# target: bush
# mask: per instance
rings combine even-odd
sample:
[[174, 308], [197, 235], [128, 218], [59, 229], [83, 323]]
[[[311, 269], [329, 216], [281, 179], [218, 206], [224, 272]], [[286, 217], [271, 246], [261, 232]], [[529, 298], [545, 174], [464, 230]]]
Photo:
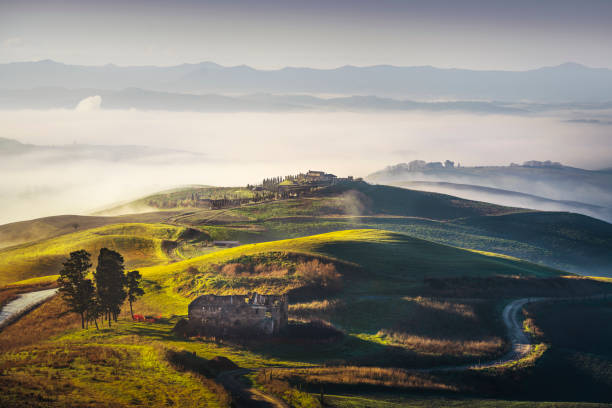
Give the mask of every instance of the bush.
[[337, 290], [341, 289], [342, 285], [341, 275], [336, 270], [335, 266], [331, 263], [325, 264], [316, 258], [312, 260], [300, 263], [296, 267], [296, 274], [304, 279], [308, 283], [319, 287], [326, 290]]

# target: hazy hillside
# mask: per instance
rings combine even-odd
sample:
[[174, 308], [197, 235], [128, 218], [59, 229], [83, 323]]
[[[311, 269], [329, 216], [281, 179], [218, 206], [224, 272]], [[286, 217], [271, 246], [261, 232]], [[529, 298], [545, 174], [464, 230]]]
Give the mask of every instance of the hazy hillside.
[[528, 208], [546, 211], [564, 211], [575, 212], [587, 215], [607, 221], [612, 221], [612, 208], [572, 201], [554, 200], [529, 194], [512, 191], [466, 184], [461, 184], [445, 182], [417, 181], [408, 181], [406, 182], [392, 182], [391, 185], [417, 190], [435, 192], [452, 195], [463, 198], [486, 202], [523, 208]]
[[259, 70], [246, 66], [224, 67], [213, 63], [187, 64], [169, 67], [141, 66], [137, 67], [68, 65], [48, 60], [35, 62], [20, 62], [0, 65], [0, 89], [26, 89], [45, 87], [121, 89], [132, 87], [177, 92], [192, 92], [249, 93], [253, 92], [362, 94], [422, 99], [435, 98], [503, 100], [570, 101], [609, 101], [612, 93], [612, 71], [607, 69], [595, 69], [572, 63], [526, 71], [476, 71], [461, 69], [442, 69], [428, 66], [414, 67], [400, 67], [384, 65], [365, 67], [345, 66], [334, 69], [318, 69], [289, 67], [277, 70]]
[[41, 145], [25, 144], [15, 140], [0, 137], [0, 156], [9, 166], [13, 162], [22, 164], [30, 160], [38, 165], [42, 163], [61, 163], [91, 160], [113, 162], [129, 162], [135, 160], [141, 160], [157, 162], [165, 162], [179, 157], [183, 160], [200, 160], [205, 157], [201, 154], [177, 150], [131, 145], [99, 145], [77, 144], [55, 145]]
[[[128, 109], [209, 112], [283, 112], [317, 110], [340, 111], [360, 111], [365, 110], [384, 111], [421, 111], [440, 112], [453, 111], [506, 114], [521, 114], [540, 111], [546, 108], [540, 105], [536, 106], [522, 104], [515, 106], [498, 102], [472, 101], [437, 102], [422, 102], [373, 96], [321, 97], [306, 95], [280, 95], [265, 93], [238, 95], [205, 94], [199, 95], [189, 93], [163, 92], [137, 88], [128, 88], [120, 90], [90, 89], [71, 89], [55, 87], [43, 87], [31, 89], [4, 89], [0, 95], [0, 109], [73, 109], [82, 99], [95, 95], [101, 96], [103, 109]], [[586, 109], [592, 110], [597, 108], [606, 109], [608, 105], [599, 103]]]
[[[422, 161], [415, 161], [388, 167], [369, 175], [366, 180], [377, 183], [400, 185], [423, 182], [427, 183], [425, 190], [456, 193], [466, 198], [482, 199], [504, 205], [527, 206], [538, 209], [550, 210], [549, 205], [559, 205], [558, 209], [582, 213], [604, 219], [609, 221], [612, 204], [612, 177], [609, 172], [588, 170], [565, 166], [557, 163], [530, 161], [522, 165], [467, 167], [459, 167], [450, 161], [446, 166], [441, 163], [426, 163]], [[531, 195], [535, 197], [520, 196], [515, 193]]]

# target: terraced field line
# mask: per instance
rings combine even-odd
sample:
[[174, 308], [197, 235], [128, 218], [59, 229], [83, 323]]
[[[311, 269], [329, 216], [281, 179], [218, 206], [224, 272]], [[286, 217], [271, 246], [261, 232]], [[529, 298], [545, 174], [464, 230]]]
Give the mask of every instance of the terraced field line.
[[16, 319], [30, 310], [54, 296], [58, 290], [56, 287], [55, 289], [50, 289], [39, 291], [20, 294], [18, 298], [6, 304], [0, 312], [0, 329], [9, 324]]

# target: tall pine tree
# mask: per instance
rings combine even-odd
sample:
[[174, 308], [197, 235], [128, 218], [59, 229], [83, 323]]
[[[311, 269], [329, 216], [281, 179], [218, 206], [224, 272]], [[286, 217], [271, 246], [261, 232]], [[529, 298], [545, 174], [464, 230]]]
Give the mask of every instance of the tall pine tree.
[[126, 298], [127, 294], [124, 287], [126, 283], [126, 277], [124, 271], [124, 259], [118, 252], [105, 248], [101, 248], [98, 258], [98, 264], [94, 275], [96, 283], [97, 295], [104, 316], [108, 321], [108, 325], [111, 326], [111, 320], [117, 321], [117, 317]]
[[145, 294], [145, 292], [140, 286], [142, 278], [139, 271], [135, 270], [127, 273], [126, 277], [127, 295], [130, 307], [130, 312], [133, 320], [134, 316], [132, 307], [132, 303], [139, 297]]
[[84, 250], [70, 252], [69, 258], [64, 263], [58, 279], [59, 291], [65, 301], [68, 305], [71, 311], [79, 314], [81, 318], [82, 328], [85, 328], [85, 315], [93, 296], [93, 289], [91, 280], [85, 278], [89, 269], [92, 265], [90, 261], [91, 254]]

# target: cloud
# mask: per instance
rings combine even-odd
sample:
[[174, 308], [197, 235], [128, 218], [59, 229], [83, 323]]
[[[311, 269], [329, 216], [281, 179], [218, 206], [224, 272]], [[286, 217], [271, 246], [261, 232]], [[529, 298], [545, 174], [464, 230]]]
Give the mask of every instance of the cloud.
[[102, 99], [100, 95], [96, 95], [85, 98], [78, 103], [75, 109], [77, 111], [82, 112], [99, 110], [101, 107]]

